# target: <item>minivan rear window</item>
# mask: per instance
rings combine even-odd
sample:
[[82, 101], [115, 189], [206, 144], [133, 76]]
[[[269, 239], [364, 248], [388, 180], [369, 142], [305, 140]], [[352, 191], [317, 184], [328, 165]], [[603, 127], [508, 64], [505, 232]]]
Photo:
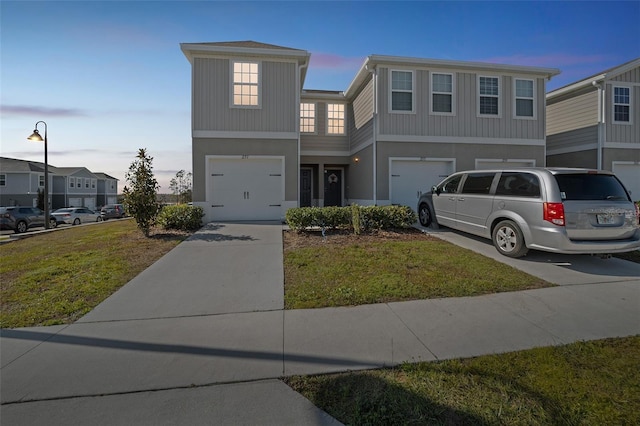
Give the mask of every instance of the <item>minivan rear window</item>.
[[627, 193], [622, 185], [614, 175], [600, 174], [556, 174], [555, 178], [558, 184], [562, 200], [617, 200], [630, 201]]

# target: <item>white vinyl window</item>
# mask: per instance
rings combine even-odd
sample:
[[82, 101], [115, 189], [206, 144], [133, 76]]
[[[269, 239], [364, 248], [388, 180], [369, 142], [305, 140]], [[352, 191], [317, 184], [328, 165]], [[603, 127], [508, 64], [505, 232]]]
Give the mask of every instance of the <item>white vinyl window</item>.
[[74, 188], [75, 184], [75, 177], [69, 177], [69, 188]]
[[85, 178], [85, 187], [87, 190], [90, 186], [90, 180], [89, 178]]
[[516, 118], [536, 118], [535, 88], [535, 81], [527, 79], [514, 79], [514, 88], [515, 98], [514, 100], [515, 104], [514, 109]]
[[449, 115], [454, 114], [454, 83], [453, 74], [433, 73], [431, 75], [431, 112], [435, 114], [440, 114]]
[[478, 111], [480, 116], [486, 116], [499, 117], [500, 115], [499, 103], [500, 89], [499, 77], [479, 76], [478, 79]]
[[233, 83], [232, 94], [232, 105], [238, 107], [253, 107], [255, 108], [260, 106], [260, 64], [257, 62], [250, 62], [232, 61], [232, 79]]
[[407, 71], [391, 70], [390, 78], [391, 78], [390, 86], [391, 90], [390, 101], [390, 110], [393, 112], [414, 112], [414, 101], [413, 90], [414, 86], [413, 75], [413, 71]]
[[6, 186], [6, 174], [0, 174], [0, 186]]
[[45, 179], [44, 180], [44, 175], [39, 175], [39, 187], [44, 187]]
[[345, 135], [345, 104], [327, 104], [327, 134], [332, 135]]
[[315, 133], [316, 105], [313, 103], [301, 103], [300, 108], [300, 133]]
[[631, 105], [631, 91], [629, 87], [613, 87], [613, 123], [632, 124]]
[[95, 179], [91, 179], [91, 188], [93, 189], [97, 188], [96, 187], [97, 180]]

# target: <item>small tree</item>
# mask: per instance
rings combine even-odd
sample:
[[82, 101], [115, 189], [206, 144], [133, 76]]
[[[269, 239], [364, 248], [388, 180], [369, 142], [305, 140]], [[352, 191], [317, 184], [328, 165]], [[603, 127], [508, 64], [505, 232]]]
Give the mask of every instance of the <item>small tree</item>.
[[150, 233], [150, 229], [159, 213], [160, 207], [156, 199], [156, 197], [159, 186], [152, 172], [152, 162], [153, 158], [147, 155], [146, 149], [139, 149], [136, 159], [131, 164], [128, 172], [125, 177], [130, 187], [125, 186], [123, 190], [124, 200], [128, 213], [135, 219], [139, 229], [148, 237]]
[[185, 170], [181, 170], [177, 172], [175, 177], [171, 179], [169, 187], [174, 195], [176, 195], [176, 200], [178, 204], [183, 203], [190, 202], [192, 197], [192, 172], [185, 172]]

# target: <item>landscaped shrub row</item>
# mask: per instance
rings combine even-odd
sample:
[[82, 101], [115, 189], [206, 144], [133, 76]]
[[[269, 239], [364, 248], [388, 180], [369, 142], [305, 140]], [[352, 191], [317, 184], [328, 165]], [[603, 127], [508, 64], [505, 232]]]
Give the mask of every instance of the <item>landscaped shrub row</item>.
[[183, 204], [176, 205], [171, 205], [163, 207], [157, 218], [157, 224], [165, 229], [174, 229], [187, 231], [199, 229], [202, 225], [202, 218], [204, 214], [202, 207]]
[[353, 205], [346, 207], [305, 207], [289, 209], [286, 214], [286, 221], [290, 228], [299, 232], [308, 228], [351, 229], [358, 234], [362, 231], [401, 228], [407, 228], [417, 221], [417, 215], [408, 206], [361, 206]]

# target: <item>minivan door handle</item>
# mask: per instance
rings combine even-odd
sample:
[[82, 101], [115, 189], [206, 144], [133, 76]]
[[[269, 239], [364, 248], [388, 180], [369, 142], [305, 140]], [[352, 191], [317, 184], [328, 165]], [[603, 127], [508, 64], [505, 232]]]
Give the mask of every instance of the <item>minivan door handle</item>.
[[465, 201], [465, 198], [462, 197], [457, 200], [459, 201]]

